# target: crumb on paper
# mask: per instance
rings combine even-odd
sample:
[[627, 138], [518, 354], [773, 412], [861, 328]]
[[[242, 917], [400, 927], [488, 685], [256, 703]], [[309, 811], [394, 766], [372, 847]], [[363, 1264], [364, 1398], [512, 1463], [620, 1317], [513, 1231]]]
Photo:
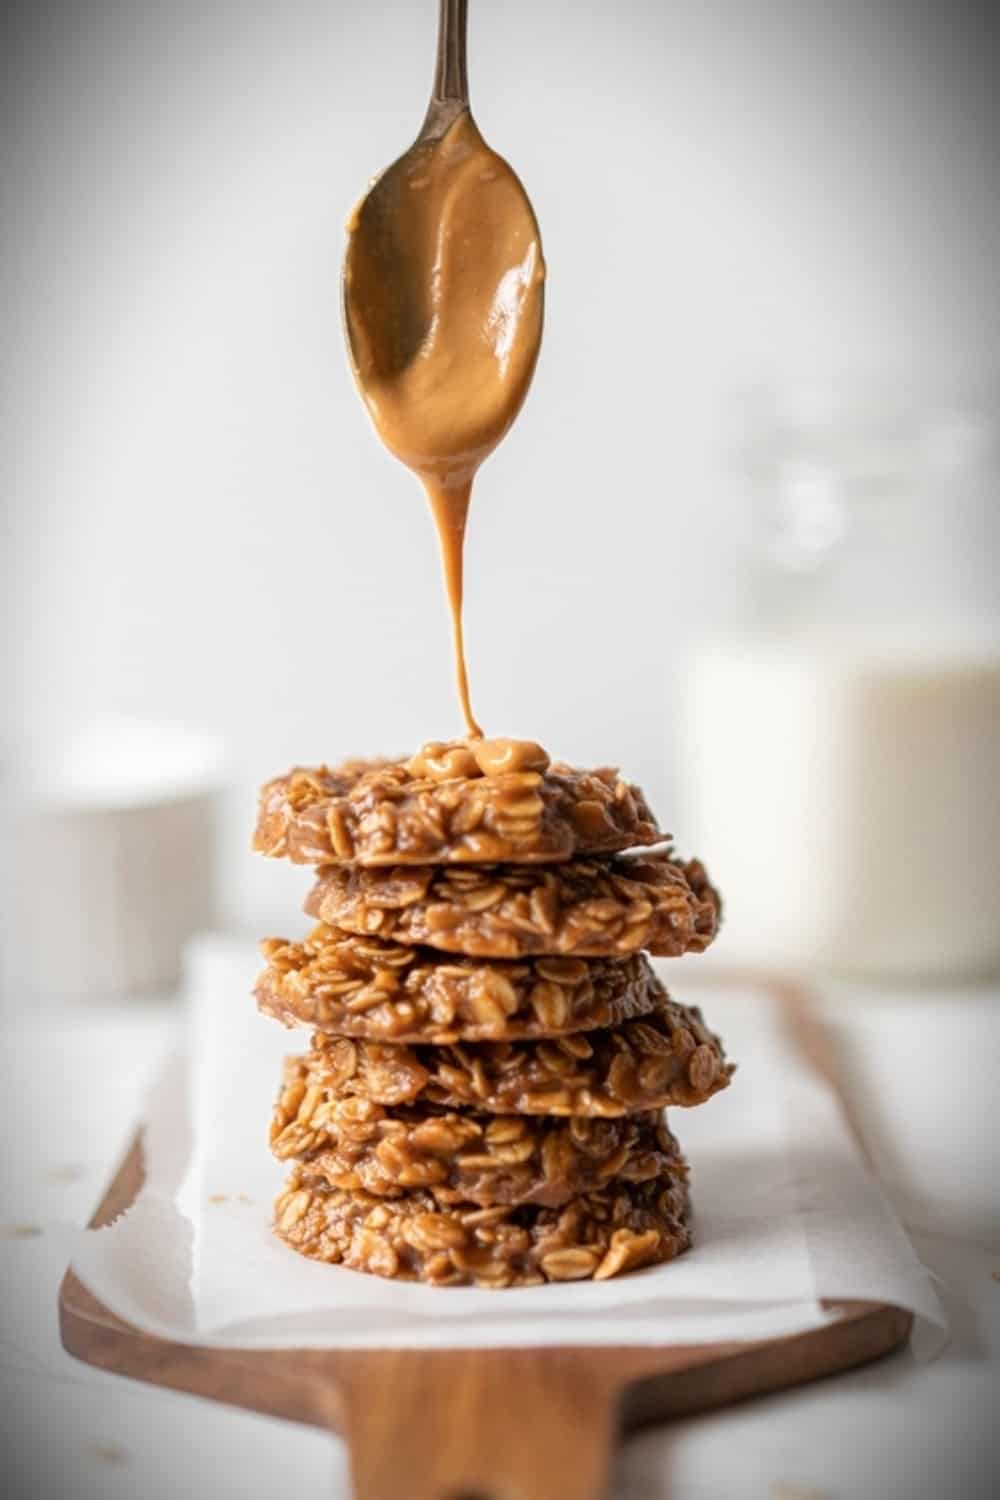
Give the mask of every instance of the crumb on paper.
[[771, 1487], [772, 1500], [830, 1500], [827, 1492], [811, 1487], [782, 1482], [774, 1482]]
[[118, 1465], [126, 1463], [129, 1457], [128, 1450], [122, 1446], [114, 1443], [93, 1443], [85, 1445], [87, 1453], [100, 1462], [111, 1465]]
[[209, 1195], [208, 1200], [209, 1204], [219, 1204], [228, 1201], [228, 1195], [219, 1193]]
[[238, 1196], [238, 1202], [245, 1204], [252, 1204], [254, 1200], [248, 1195], [244, 1193], [240, 1193]]
[[25, 1240], [39, 1237], [44, 1233], [40, 1226], [28, 1224], [9, 1224], [0, 1226], [0, 1238], [15, 1240]]

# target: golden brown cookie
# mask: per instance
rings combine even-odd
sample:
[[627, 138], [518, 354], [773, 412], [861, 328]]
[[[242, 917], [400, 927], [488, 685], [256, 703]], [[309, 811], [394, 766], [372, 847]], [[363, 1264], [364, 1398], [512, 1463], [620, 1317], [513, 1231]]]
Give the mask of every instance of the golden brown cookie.
[[464, 959], [349, 934], [320, 923], [301, 944], [271, 938], [260, 946], [269, 963], [254, 988], [260, 1009], [289, 1025], [301, 1024], [341, 1034], [391, 1042], [445, 1042], [555, 1035], [607, 1025], [648, 1012], [665, 991], [644, 955], [588, 961], [562, 957], [536, 958], [517, 962]]
[[430, 745], [408, 761], [380, 763], [350, 762], [338, 768], [298, 768], [265, 784], [260, 793], [254, 848], [265, 854], [307, 864], [348, 863], [370, 865], [563, 861], [575, 855], [611, 853], [663, 839], [640, 790], [624, 781], [611, 769], [584, 771], [539, 759], [540, 769], [499, 770], [472, 744]]
[[353, 933], [475, 957], [511, 959], [534, 955], [621, 956], [645, 949], [661, 957], [704, 951], [716, 934], [721, 903], [699, 861], [677, 862], [669, 851], [545, 865], [455, 866], [420, 865], [377, 867], [330, 865], [323, 869], [304, 906], [309, 915]]
[[559, 1208], [532, 1206], [483, 1208], [469, 1204], [440, 1205], [428, 1190], [416, 1190], [393, 1200], [336, 1188], [297, 1165], [275, 1205], [276, 1231], [285, 1242], [305, 1256], [392, 1278], [417, 1279], [436, 1286], [473, 1285], [496, 1288], [592, 1278], [598, 1281], [643, 1266], [672, 1259], [689, 1247], [687, 1171], [679, 1162], [665, 1176], [642, 1184], [615, 1183], [578, 1197]]
[[388, 1107], [362, 1097], [324, 1097], [322, 1088], [308, 1082], [308, 1069], [300, 1057], [286, 1062], [283, 1088], [276, 1105], [270, 1131], [271, 1149], [278, 1158], [306, 1161], [310, 1173], [339, 1188], [390, 1197], [415, 1188], [431, 1188], [439, 1202], [463, 1201], [485, 1206], [533, 1203], [553, 1207], [613, 1180], [646, 1181], [669, 1169], [679, 1159], [679, 1147], [658, 1110], [614, 1119], [547, 1120], [531, 1116], [495, 1116], [449, 1111], [432, 1105]]
[[404, 1046], [383, 1044], [315, 1033], [312, 1050], [303, 1055], [306, 1083], [320, 1088], [320, 1101], [359, 1097], [390, 1106], [417, 1102], [495, 1114], [612, 1117], [674, 1105], [698, 1105], [727, 1085], [733, 1069], [726, 1064], [720, 1041], [706, 1029], [697, 1008], [678, 1005], [664, 996], [646, 1017], [605, 1029], [542, 1040]]

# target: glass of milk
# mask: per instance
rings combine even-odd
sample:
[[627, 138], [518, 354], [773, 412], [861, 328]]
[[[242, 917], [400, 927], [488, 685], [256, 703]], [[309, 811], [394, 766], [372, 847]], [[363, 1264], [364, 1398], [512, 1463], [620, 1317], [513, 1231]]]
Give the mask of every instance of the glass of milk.
[[985, 422], [946, 412], [932, 418], [878, 408], [874, 414], [805, 400], [757, 427], [742, 456], [753, 526], [754, 609], [741, 633], [694, 643], [681, 664], [675, 720], [684, 825], [693, 847], [708, 851], [727, 906], [718, 958], [737, 964], [833, 973], [878, 981], [963, 981], [1000, 973], [1000, 633], [994, 572], [1000, 557], [1000, 523], [992, 438]]

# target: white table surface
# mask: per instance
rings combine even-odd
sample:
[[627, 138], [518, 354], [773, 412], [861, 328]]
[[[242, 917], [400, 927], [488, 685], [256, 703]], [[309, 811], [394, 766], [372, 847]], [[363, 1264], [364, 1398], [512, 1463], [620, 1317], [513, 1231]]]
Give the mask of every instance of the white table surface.
[[[272, 1500], [276, 1494], [349, 1495], [344, 1448], [319, 1431], [105, 1375], [68, 1358], [60, 1348], [56, 1320], [57, 1291], [66, 1263], [66, 1226], [86, 1222], [138, 1116], [146, 1085], [171, 1038], [176, 1013], [168, 1001], [35, 1012], [28, 1020], [2, 1016], [4, 1149], [0, 1169], [0, 1276], [0, 1394], [5, 1438], [0, 1454], [0, 1488], [7, 1494], [43, 1500], [174, 1496]], [[918, 1252], [937, 1278], [953, 1332], [950, 1348], [931, 1366], [917, 1367], [906, 1351], [860, 1371], [730, 1410], [639, 1434], [626, 1443], [616, 1469], [614, 1495], [627, 1500], [669, 1495], [680, 1500], [924, 1500], [976, 1500], [996, 1493], [1000, 1466], [1000, 1248], [923, 1232], [913, 1235]]]

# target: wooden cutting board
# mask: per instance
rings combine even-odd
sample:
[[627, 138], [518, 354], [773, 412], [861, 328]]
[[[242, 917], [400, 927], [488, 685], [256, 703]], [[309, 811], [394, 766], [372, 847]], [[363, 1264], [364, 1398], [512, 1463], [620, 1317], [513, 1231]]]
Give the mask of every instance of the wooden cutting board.
[[[347, 1439], [357, 1500], [595, 1500], [604, 1493], [617, 1434], [795, 1385], [862, 1364], [894, 1350], [907, 1338], [913, 1318], [900, 1308], [866, 1301], [829, 1304], [837, 1320], [822, 1329], [751, 1343], [642, 1347], [583, 1347], [437, 1351], [220, 1350], [187, 1345], [149, 1335], [123, 1322], [90, 1294], [70, 1270], [60, 1287], [59, 1310], [62, 1341], [68, 1352], [87, 1363], [140, 1380], [334, 1431]], [[132, 1203], [143, 1180], [142, 1146], [137, 1138], [92, 1220], [92, 1228], [108, 1224]]]

